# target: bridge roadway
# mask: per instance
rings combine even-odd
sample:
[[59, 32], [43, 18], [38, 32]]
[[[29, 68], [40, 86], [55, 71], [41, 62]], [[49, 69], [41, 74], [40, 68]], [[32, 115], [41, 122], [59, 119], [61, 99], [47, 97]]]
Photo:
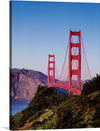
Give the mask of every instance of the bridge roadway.
[[68, 90], [69, 94], [71, 93], [69, 92], [73, 92], [74, 95], [80, 95], [81, 94], [81, 90], [77, 89], [73, 87], [69, 87], [66, 85], [55, 83], [53, 84], [49, 84], [49, 87], [58, 87], [62, 88], [66, 90]]

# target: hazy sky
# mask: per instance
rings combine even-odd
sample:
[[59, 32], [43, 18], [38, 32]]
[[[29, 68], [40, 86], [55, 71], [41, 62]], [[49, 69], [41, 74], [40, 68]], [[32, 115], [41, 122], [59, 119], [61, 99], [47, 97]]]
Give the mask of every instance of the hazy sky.
[[43, 72], [43, 73], [47, 74], [48, 54], [55, 54], [56, 56], [56, 63], [58, 72], [60, 73], [63, 65], [66, 49], [69, 37], [69, 33], [70, 29], [73, 31], [77, 30], [75, 31], [81, 30], [81, 33], [85, 49], [85, 52], [87, 57], [88, 63], [91, 73], [92, 76], [95, 76], [96, 73], [100, 73], [100, 4], [98, 3], [94, 4], [82, 3], [68, 3], [62, 2], [64, 3], [58, 2], [43, 2], [23, 1], [15, 1], [11, 2], [11, 21], [12, 43], [12, 68], [22, 68], [31, 69]]

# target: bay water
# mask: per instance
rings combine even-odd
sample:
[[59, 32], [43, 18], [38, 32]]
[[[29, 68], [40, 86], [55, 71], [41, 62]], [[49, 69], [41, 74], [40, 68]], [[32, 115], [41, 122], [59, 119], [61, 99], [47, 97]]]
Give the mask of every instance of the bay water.
[[14, 115], [19, 112], [25, 109], [26, 108], [27, 108], [29, 101], [12, 101], [10, 104], [10, 115]]

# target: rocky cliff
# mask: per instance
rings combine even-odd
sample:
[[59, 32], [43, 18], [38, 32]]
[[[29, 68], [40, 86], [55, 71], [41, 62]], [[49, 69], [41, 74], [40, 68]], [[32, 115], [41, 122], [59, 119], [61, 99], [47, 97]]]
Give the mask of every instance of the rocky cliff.
[[37, 88], [39, 84], [44, 85], [46, 82], [46, 77], [47, 79], [46, 75], [45, 75], [42, 73], [35, 71], [23, 69], [14, 69], [10, 70], [10, 79], [11, 77], [10, 86], [11, 88], [10, 95], [13, 100], [31, 100], [34, 96], [37, 90]]

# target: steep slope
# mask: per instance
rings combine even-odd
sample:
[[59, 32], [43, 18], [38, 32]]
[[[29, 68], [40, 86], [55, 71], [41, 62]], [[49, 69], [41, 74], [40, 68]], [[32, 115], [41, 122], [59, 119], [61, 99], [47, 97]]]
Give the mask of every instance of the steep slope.
[[[55, 93], [55, 88], [51, 87], [49, 88], [41, 86], [39, 86], [35, 96], [29, 104], [28, 107], [21, 112], [17, 113], [15, 116], [11, 116], [11, 129], [24, 130], [44, 129], [57, 129], [76, 128], [85, 128], [100, 127], [100, 76], [97, 76], [97, 77], [87, 83], [85, 83], [81, 95], [77, 96], [69, 95], [70, 96], [65, 96], [58, 94]], [[92, 89], [91, 91], [87, 91], [88, 87], [86, 88], [87, 84], [89, 87], [89, 83]], [[92, 87], [93, 85], [93, 89]]]
[[11, 84], [10, 82], [11, 89], [10, 87], [11, 91], [10, 94], [12, 99], [21, 100], [31, 100], [34, 96], [37, 90], [38, 85], [41, 84], [43, 85], [43, 83], [39, 80], [35, 78], [30, 77], [30, 75], [26, 75], [26, 73], [21, 72], [24, 70], [13, 70], [10, 72]]

